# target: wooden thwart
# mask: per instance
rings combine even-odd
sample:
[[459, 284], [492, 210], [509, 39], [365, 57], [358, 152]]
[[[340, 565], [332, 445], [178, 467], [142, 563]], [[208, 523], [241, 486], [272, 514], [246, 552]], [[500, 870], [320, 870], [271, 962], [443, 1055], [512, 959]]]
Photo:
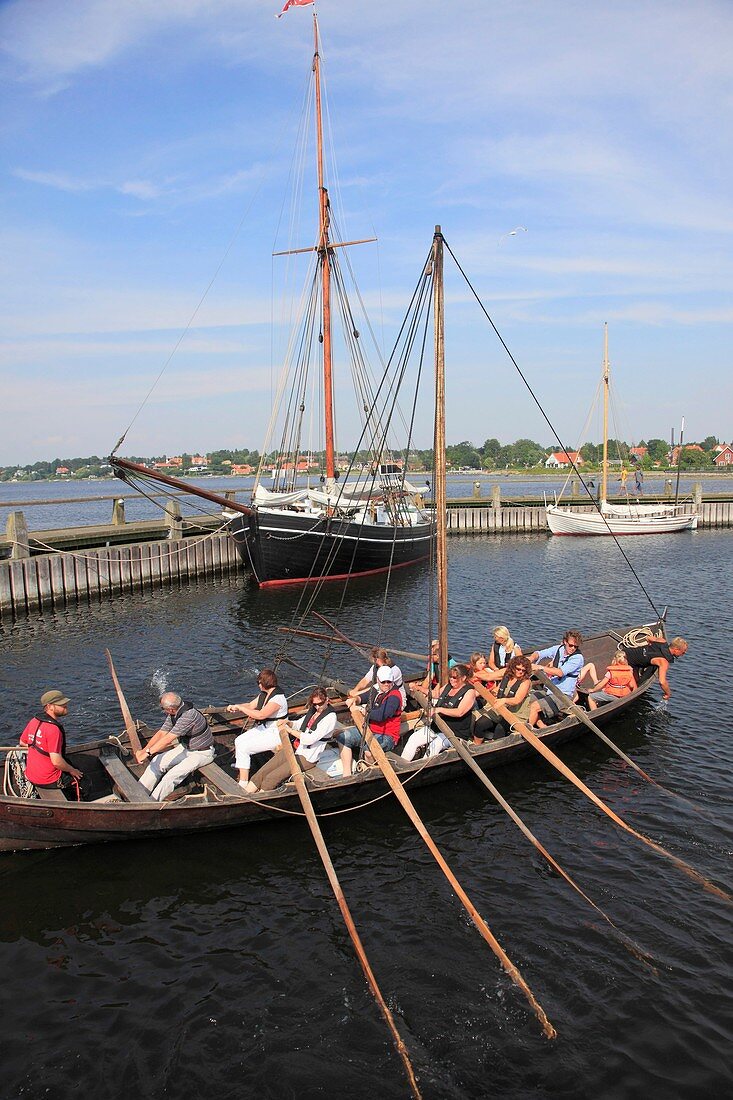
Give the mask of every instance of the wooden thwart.
[[197, 771], [222, 793], [242, 799], [243, 791], [236, 780], [225, 772], [215, 761], [197, 769]]
[[126, 802], [143, 804], [150, 803], [154, 801], [149, 793], [135, 778], [118, 756], [112, 747], [106, 750], [102, 749], [99, 755], [100, 762], [111, 778], [115, 786], [122, 795]]

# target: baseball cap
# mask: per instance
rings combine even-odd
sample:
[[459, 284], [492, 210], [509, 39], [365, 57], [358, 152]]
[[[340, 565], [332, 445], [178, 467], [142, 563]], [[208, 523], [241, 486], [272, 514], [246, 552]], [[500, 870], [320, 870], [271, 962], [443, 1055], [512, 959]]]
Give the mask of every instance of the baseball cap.
[[385, 666], [380, 666], [377, 671], [377, 680], [380, 682], [392, 682], [392, 671], [391, 667]]
[[59, 690], [49, 690], [42, 695], [40, 701], [42, 706], [55, 705], [63, 705], [68, 704], [70, 700]]

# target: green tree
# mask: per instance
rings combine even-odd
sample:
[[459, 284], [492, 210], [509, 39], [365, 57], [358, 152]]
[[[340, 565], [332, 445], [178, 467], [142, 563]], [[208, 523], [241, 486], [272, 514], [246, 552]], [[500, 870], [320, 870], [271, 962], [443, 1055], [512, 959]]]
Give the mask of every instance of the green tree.
[[701, 444], [704, 451], [708, 452], [712, 452], [714, 448], [718, 445], [719, 441], [715, 436], [708, 436]]
[[450, 445], [446, 447], [446, 460], [455, 468], [463, 467], [476, 468], [480, 468], [481, 464], [481, 456], [470, 441], [464, 441], [454, 445]]
[[480, 449], [480, 452], [485, 459], [487, 458], [495, 461], [501, 452], [502, 446], [497, 438], [491, 438], [486, 440]]
[[653, 462], [665, 463], [668, 461], [669, 445], [667, 441], [657, 438], [652, 438], [647, 442], [648, 454], [649, 459]]
[[704, 451], [694, 450], [683, 448], [679, 461], [680, 468], [687, 470], [709, 468], [711, 465], [711, 458], [710, 454]]

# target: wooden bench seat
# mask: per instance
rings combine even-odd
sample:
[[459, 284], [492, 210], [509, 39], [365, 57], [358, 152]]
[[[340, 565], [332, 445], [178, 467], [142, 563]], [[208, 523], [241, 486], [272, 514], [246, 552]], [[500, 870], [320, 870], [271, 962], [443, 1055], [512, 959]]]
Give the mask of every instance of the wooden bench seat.
[[65, 796], [62, 790], [58, 788], [38, 788], [37, 786], [36, 791], [40, 799], [46, 801], [51, 801], [57, 803], [62, 802], [64, 803], [68, 801]]
[[197, 769], [200, 774], [222, 793], [240, 798], [243, 797], [243, 792], [237, 781], [233, 777], [229, 775], [214, 761], [206, 765]]
[[103, 748], [100, 752], [100, 762], [112, 780], [115, 786], [126, 802], [143, 804], [154, 802], [148, 791], [142, 786], [112, 749]]

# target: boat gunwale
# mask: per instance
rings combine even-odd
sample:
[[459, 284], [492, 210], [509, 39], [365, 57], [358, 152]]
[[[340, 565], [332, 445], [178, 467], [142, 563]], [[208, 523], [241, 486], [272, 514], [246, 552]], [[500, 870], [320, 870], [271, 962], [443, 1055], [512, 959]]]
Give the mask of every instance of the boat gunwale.
[[[65, 802], [0, 795], [0, 853], [132, 839], [143, 840], [266, 822], [294, 813], [289, 807], [299, 805], [297, 794], [293, 786], [259, 795], [239, 797], [223, 794], [214, 801], [203, 801], [200, 795], [168, 802], [139, 804], [127, 802]], [[309, 793], [320, 812], [366, 809], [390, 790], [378, 768], [343, 778], [339, 777], [327, 782], [308, 781]], [[448, 749], [435, 757], [407, 762], [396, 756], [390, 758], [401, 781], [417, 788], [460, 777], [465, 774], [465, 763], [454, 749]], [[511, 733], [504, 737], [469, 749], [482, 770], [505, 766], [531, 756], [532, 750], [519, 733]], [[656, 668], [644, 677], [633, 693], [592, 712], [592, 721], [603, 727], [648, 692], [657, 679]], [[571, 714], [561, 721], [535, 732], [542, 742], [551, 746], [575, 739], [589, 731], [583, 722]], [[107, 738], [71, 746], [68, 755], [98, 751], [112, 742]], [[614, 632], [606, 631], [585, 640], [619, 641]], [[365, 801], [357, 801], [365, 791], [375, 792]], [[12, 822], [11, 832], [24, 835], [8, 836], [6, 831]], [[88, 834], [72, 839], [68, 833]], [[114, 821], [122, 828], [113, 828]]]

